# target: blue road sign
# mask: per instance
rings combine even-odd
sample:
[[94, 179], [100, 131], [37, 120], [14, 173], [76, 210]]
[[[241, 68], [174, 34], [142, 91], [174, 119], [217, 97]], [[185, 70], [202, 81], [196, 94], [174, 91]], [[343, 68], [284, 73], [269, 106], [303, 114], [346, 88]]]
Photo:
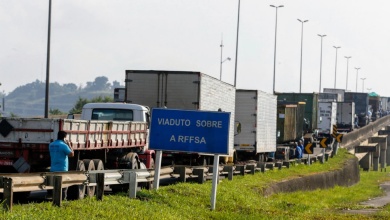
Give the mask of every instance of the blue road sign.
[[177, 151], [203, 153], [218, 154], [228, 154], [230, 113], [226, 112], [193, 111], [187, 110], [163, 109], [156, 108], [152, 110], [152, 117], [150, 131], [150, 137], [149, 148], [156, 150]]

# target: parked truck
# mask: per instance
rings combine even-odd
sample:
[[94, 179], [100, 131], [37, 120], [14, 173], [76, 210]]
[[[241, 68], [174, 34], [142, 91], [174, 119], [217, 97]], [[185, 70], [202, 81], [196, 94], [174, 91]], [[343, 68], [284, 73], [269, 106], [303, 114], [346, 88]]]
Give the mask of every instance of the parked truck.
[[358, 126], [361, 127], [362, 127], [368, 124], [369, 122], [368, 118], [367, 113], [369, 109], [369, 95], [366, 93], [365, 93], [345, 92], [344, 97], [344, 101], [347, 102], [354, 102], [355, 104], [355, 113], [358, 117]]
[[341, 95], [337, 93], [319, 93], [318, 101], [321, 102], [336, 102], [341, 101]]
[[369, 94], [369, 110], [370, 110], [372, 114], [371, 119], [371, 121], [375, 121], [377, 119], [381, 117], [381, 110], [380, 106], [381, 100], [379, 95], [374, 92], [373, 92]]
[[[122, 169], [137, 169], [145, 164], [147, 168], [152, 168], [154, 164], [153, 157], [154, 152], [148, 149], [148, 131], [149, 109], [144, 106], [135, 104], [113, 103], [92, 103], [84, 105], [80, 120], [72, 119], [30, 118], [1, 118], [0, 127], [0, 169], [2, 173], [48, 172], [50, 169], [50, 154], [48, 146], [52, 142], [57, 139], [57, 135], [58, 131], [63, 130], [67, 132], [66, 142], [75, 151], [75, 156], [69, 159], [69, 170]], [[77, 199], [84, 197], [85, 193], [91, 197], [94, 192], [94, 187], [87, 187], [87, 189], [83, 186], [70, 187], [69, 192], [69, 197]]]
[[325, 88], [323, 90], [324, 93], [331, 93], [338, 94], [338, 99], [334, 101], [340, 102], [343, 102], [344, 100], [345, 90], [343, 89], [326, 88]]
[[259, 90], [249, 90], [237, 89], [236, 91], [235, 112], [235, 122], [240, 127], [240, 131], [235, 134], [234, 141], [234, 146], [238, 162], [239, 161], [253, 159], [262, 162], [266, 160], [269, 152], [276, 152], [276, 130], [277, 100], [276, 96], [272, 94], [269, 94]]
[[355, 122], [355, 103], [353, 102], [337, 102], [337, 119], [336, 117], [337, 125], [336, 123], [338, 132], [349, 132], [353, 130], [354, 130]]
[[287, 103], [283, 101], [278, 101], [277, 108], [277, 144], [284, 145], [284, 144], [291, 145], [291, 143], [295, 143], [302, 139], [305, 133], [304, 132], [306, 126], [304, 124], [304, 111], [306, 103], [304, 102], [295, 102]]
[[317, 119], [318, 97], [318, 93], [277, 93], [278, 98], [278, 102], [282, 103], [283, 102], [287, 103], [298, 102], [305, 102], [304, 118], [306, 126], [305, 131], [305, 133], [313, 133], [314, 131], [317, 127]]
[[[196, 110], [219, 111], [230, 112], [229, 147], [229, 155], [231, 159], [234, 151], [234, 129], [235, 125], [234, 121], [235, 115], [235, 87], [203, 73], [198, 72], [180, 71], [166, 71], [144, 70], [126, 70], [125, 91], [125, 102], [130, 103], [135, 103], [147, 106], [151, 108], [165, 108], [189, 110]], [[210, 164], [212, 161], [210, 155], [197, 154], [191, 153], [184, 153], [164, 151], [162, 161], [163, 164], [180, 164], [199, 165]], [[224, 158], [224, 162], [227, 162], [227, 158]]]
[[319, 118], [318, 122], [318, 126], [317, 126], [320, 136], [332, 134], [333, 130], [333, 125], [336, 125], [337, 109], [337, 103], [335, 102], [319, 102], [318, 113], [318, 118]]

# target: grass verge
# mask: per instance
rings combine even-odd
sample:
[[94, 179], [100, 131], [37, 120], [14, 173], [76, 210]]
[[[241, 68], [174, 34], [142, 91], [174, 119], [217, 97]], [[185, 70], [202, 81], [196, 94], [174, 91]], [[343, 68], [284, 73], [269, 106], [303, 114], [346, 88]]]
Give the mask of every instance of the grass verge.
[[204, 184], [190, 183], [184, 183], [163, 187], [156, 191], [148, 191], [144, 190], [137, 193], [138, 199], [129, 199], [125, 193], [117, 195], [110, 195], [104, 196], [103, 201], [98, 201], [94, 198], [89, 198], [77, 201], [64, 201], [62, 207], [54, 207], [50, 202], [22, 205], [14, 205], [12, 212], [0, 211], [0, 219], [91, 219], [390, 219], [390, 206], [386, 206], [372, 215], [347, 214], [342, 210], [369, 208], [358, 205], [361, 202], [383, 194], [378, 185], [385, 181], [390, 181], [390, 176], [385, 172], [361, 172], [360, 182], [350, 187], [335, 187], [331, 189], [310, 191], [300, 191], [292, 193], [280, 193], [267, 197], [263, 197], [263, 189], [272, 183], [287, 179], [340, 168], [346, 159], [354, 156], [347, 153], [344, 149], [340, 149], [338, 155], [323, 164], [315, 163], [309, 166], [305, 165], [299, 165], [286, 169], [270, 171], [253, 175], [235, 176], [233, 181], [223, 180], [218, 185], [216, 208], [214, 212], [210, 210], [211, 181]]

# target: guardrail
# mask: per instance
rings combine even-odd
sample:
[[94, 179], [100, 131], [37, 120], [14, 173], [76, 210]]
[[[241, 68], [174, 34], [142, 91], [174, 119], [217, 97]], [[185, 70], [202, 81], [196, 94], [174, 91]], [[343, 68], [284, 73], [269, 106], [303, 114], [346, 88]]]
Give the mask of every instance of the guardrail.
[[110, 170], [80, 171], [58, 172], [15, 174], [1, 174], [0, 181], [0, 194], [2, 191], [4, 199], [3, 206], [5, 210], [12, 210], [13, 198], [13, 192], [24, 192], [44, 190], [53, 190], [53, 205], [61, 206], [62, 198], [62, 188], [63, 188], [75, 185], [96, 186], [96, 197], [98, 200], [102, 200], [104, 191], [104, 185], [129, 184], [129, 198], [135, 198], [138, 185], [138, 183], [145, 182], [150, 182], [152, 177], [147, 169], [144, 170]]
[[[3, 207], [5, 210], [12, 211], [13, 197], [13, 192], [24, 192], [46, 190], [53, 190], [53, 205], [57, 206], [61, 206], [62, 202], [62, 188], [69, 187], [75, 185], [84, 185], [87, 187], [96, 187], [96, 195], [97, 200], [102, 200], [104, 193], [104, 186], [108, 185], [125, 184], [129, 184], [129, 198], [136, 198], [136, 194], [138, 189], [138, 183], [147, 183], [151, 189], [154, 178], [154, 170], [141, 169], [133, 170], [129, 170], [105, 170], [83, 171], [55, 172], [34, 173], [12, 174], [0, 174], [0, 193], [3, 193]], [[281, 169], [284, 167], [289, 168], [291, 164], [307, 163], [302, 160], [291, 160], [287, 161], [282, 161], [263, 163], [256, 163], [241, 165], [234, 165], [218, 166], [219, 178], [227, 178], [232, 181], [234, 175], [238, 175], [253, 174], [257, 171], [262, 172], [276, 168]], [[190, 167], [184, 166], [166, 167], [161, 168], [160, 173], [160, 179], [171, 177], [178, 178], [178, 181], [185, 182], [190, 179], [199, 183], [203, 183], [205, 181], [212, 178], [213, 166], [203, 167]], [[314, 163], [318, 156], [314, 156], [310, 158]]]

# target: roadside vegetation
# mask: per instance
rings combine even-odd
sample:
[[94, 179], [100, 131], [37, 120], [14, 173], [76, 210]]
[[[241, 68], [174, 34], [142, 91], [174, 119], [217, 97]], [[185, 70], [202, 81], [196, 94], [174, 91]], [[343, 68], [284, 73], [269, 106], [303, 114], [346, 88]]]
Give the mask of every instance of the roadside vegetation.
[[358, 205], [362, 202], [383, 194], [379, 186], [381, 182], [390, 181], [390, 177], [387, 172], [361, 171], [360, 182], [350, 187], [335, 187], [331, 189], [310, 191], [300, 191], [292, 193], [281, 193], [272, 195], [268, 197], [263, 197], [263, 190], [272, 183], [287, 179], [340, 168], [346, 159], [354, 157], [341, 148], [337, 155], [323, 164], [315, 163], [309, 166], [305, 165], [298, 165], [287, 169], [268, 171], [264, 173], [254, 173], [256, 175], [234, 176], [232, 181], [224, 179], [218, 184], [216, 206], [216, 210], [210, 210], [211, 203], [210, 198], [212, 182], [208, 180], [205, 184], [191, 183], [181, 183], [174, 185], [162, 187], [156, 191], [143, 190], [137, 193], [137, 199], [129, 199], [126, 193], [104, 196], [102, 201], [96, 201], [95, 197], [76, 201], [64, 201], [61, 207], [56, 207], [49, 202], [21, 205], [13, 205], [13, 212], [0, 211], [0, 219], [106, 219], [249, 219], [390, 219], [390, 206], [385, 206], [377, 212], [369, 215], [348, 214], [344, 210], [371, 208]]

